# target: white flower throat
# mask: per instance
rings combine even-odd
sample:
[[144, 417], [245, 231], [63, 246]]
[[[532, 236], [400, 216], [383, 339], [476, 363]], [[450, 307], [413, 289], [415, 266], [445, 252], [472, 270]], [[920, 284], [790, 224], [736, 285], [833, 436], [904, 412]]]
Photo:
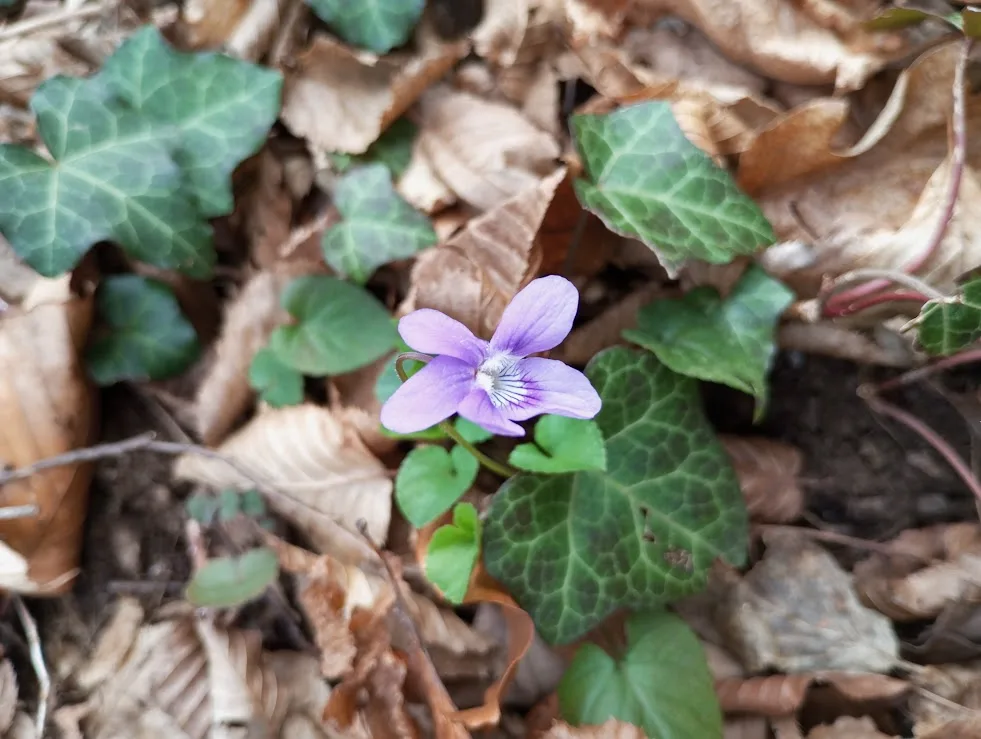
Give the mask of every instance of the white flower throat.
[[480, 364], [475, 373], [475, 384], [486, 392], [492, 404], [496, 407], [508, 406], [521, 404], [529, 393], [529, 389], [523, 379], [518, 365], [519, 359], [505, 352], [500, 352], [491, 355]]

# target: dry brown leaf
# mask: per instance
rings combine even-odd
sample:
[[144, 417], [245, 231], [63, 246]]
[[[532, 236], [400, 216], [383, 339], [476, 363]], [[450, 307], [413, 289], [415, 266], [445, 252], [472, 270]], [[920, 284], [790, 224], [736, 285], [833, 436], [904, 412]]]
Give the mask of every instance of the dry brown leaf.
[[190, 0], [184, 4], [175, 32], [185, 45], [193, 49], [211, 49], [220, 48], [226, 53], [255, 62], [268, 51], [281, 21], [286, 5], [285, 0]]
[[[93, 395], [80, 357], [92, 320], [92, 298], [73, 296], [68, 275], [56, 280], [38, 280], [23, 305], [0, 314], [0, 466], [20, 467], [88, 445], [95, 431]], [[54, 595], [69, 589], [76, 573], [91, 476], [91, 464], [57, 467], [2, 486], [1, 506], [37, 505], [38, 515], [0, 522], [0, 587], [14, 591]]]
[[[40, 276], [22, 262], [4, 237], [0, 234], [0, 302], [17, 305], [27, 297]], [[5, 136], [2, 128], [4, 119], [4, 113], [0, 105], [0, 139], [9, 142], [17, 141], [12, 137]]]
[[9, 659], [4, 658], [0, 664], [0, 735], [6, 736], [14, 721], [17, 712], [18, 690], [18, 682], [14, 668]]
[[735, 469], [750, 518], [756, 521], [775, 523], [783, 523], [795, 520], [803, 511], [803, 493], [797, 480], [803, 465], [803, 456], [800, 450], [787, 443], [763, 438], [722, 435], [720, 439]]
[[413, 145], [411, 158], [397, 185], [397, 192], [417, 209], [431, 215], [441, 212], [456, 202], [456, 196], [435, 172], [427, 154], [417, 138]]
[[976, 730], [980, 727], [977, 717], [981, 707], [981, 662], [974, 661], [969, 663], [932, 666], [926, 666], [912, 675], [911, 679], [919, 689], [910, 698], [908, 709], [910, 717], [914, 723], [914, 733], [916, 737], [930, 736], [936, 739], [957, 739], [977, 736]]
[[892, 739], [893, 735], [883, 734], [878, 730], [874, 721], [868, 717], [859, 718], [844, 716], [839, 718], [832, 725], [822, 725], [814, 728], [807, 735], [807, 739]]
[[977, 739], [981, 734], [981, 717], [970, 717], [951, 720], [935, 727], [925, 733], [916, 733], [917, 739]]
[[314, 149], [324, 152], [361, 153], [433, 83], [441, 78], [470, 48], [466, 41], [447, 44], [429, 40], [421, 44], [421, 51], [416, 57], [398, 53], [379, 58], [366, 52], [358, 53], [327, 36], [317, 35], [297, 59], [286, 78], [282, 119], [293, 134], [308, 141]]
[[899, 642], [887, 618], [862, 606], [854, 591], [850, 577], [823, 548], [793, 533], [772, 530], [763, 536], [767, 547], [764, 557], [743, 578], [730, 573], [728, 591], [719, 605], [716, 620], [725, 637], [725, 644], [737, 654], [748, 671], [757, 672], [774, 669], [789, 673], [835, 670], [869, 672], [886, 672], [894, 666], [898, 658]]
[[846, 673], [827, 672], [804, 674], [741, 678], [737, 677], [716, 680], [715, 689], [723, 712], [739, 714], [759, 714], [773, 717], [794, 715], [801, 708], [810, 686], [817, 684], [829, 684], [845, 697], [856, 703], [892, 700], [909, 691], [910, 685], [905, 681], [875, 673]]
[[549, 731], [543, 735], [543, 739], [647, 739], [647, 736], [641, 728], [615, 719], [610, 719], [600, 726], [586, 726], [574, 727], [560, 721], [555, 723]]
[[531, 12], [529, 0], [488, 0], [484, 5], [483, 19], [471, 35], [477, 55], [504, 66], [514, 65], [519, 50], [523, 43]]
[[761, 717], [725, 717], [723, 739], [770, 739], [771, 735], [767, 720]]
[[73, 674], [73, 683], [85, 691], [91, 691], [111, 678], [121, 667], [126, 660], [143, 624], [144, 610], [135, 598], [121, 598], [115, 605], [115, 609], [108, 622], [101, 630], [95, 645], [87, 659]]
[[782, 322], [778, 329], [777, 342], [782, 349], [830, 356], [865, 365], [877, 365], [900, 368], [909, 368], [917, 361], [910, 343], [884, 327], [876, 327], [871, 336], [829, 320], [817, 323], [799, 322]]
[[535, 127], [518, 110], [507, 104], [488, 101], [466, 92], [455, 91], [446, 85], [438, 85], [425, 92], [419, 100], [419, 145], [425, 151], [430, 165], [436, 174], [460, 199], [481, 210], [488, 211], [538, 184], [542, 177], [553, 171], [560, 152], [557, 142], [552, 135]]
[[536, 184], [532, 190], [520, 193], [492, 210], [469, 221], [463, 230], [438, 247], [425, 251], [417, 258], [411, 274], [411, 287], [399, 310], [400, 315], [422, 308], [434, 308], [464, 323], [479, 335], [489, 336], [496, 326], [505, 307], [519, 290], [537, 271], [540, 256], [537, 252], [535, 238], [557, 187], [566, 174], [565, 168], [561, 168]]
[[377, 382], [382, 372], [391, 371], [394, 355], [388, 355], [369, 365], [352, 372], [331, 377], [328, 382], [328, 389], [332, 407], [339, 418], [345, 423], [357, 429], [368, 448], [378, 457], [382, 457], [395, 449], [399, 442], [381, 432], [380, 411], [381, 405], [375, 391]]
[[370, 539], [381, 545], [386, 539], [391, 512], [392, 480], [384, 466], [370, 453], [355, 430], [343, 425], [329, 409], [310, 405], [303, 405], [268, 411], [259, 415], [217, 449], [223, 455], [234, 459], [251, 474], [246, 477], [221, 460], [187, 455], [180, 457], [175, 464], [175, 474], [179, 477], [210, 485], [217, 489], [232, 488], [244, 490], [254, 488], [256, 479], [264, 482], [270, 506], [296, 526], [321, 553], [331, 554], [345, 561], [372, 558], [366, 543], [357, 533], [357, 521], [364, 519]]

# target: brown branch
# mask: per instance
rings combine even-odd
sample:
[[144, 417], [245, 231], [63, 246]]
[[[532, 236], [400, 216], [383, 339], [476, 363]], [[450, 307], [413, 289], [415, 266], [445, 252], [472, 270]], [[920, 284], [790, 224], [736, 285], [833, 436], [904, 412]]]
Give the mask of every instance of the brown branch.
[[949, 356], [927, 365], [906, 372], [874, 386], [874, 393], [879, 394], [912, 384], [941, 371], [965, 364], [981, 361], [981, 349], [976, 348]]

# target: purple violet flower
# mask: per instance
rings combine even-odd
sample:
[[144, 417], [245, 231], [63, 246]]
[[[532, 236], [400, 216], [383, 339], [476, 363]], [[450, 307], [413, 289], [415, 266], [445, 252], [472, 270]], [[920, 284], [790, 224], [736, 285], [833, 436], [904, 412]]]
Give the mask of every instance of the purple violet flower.
[[560, 276], [548, 276], [533, 280], [508, 305], [490, 342], [478, 338], [463, 324], [434, 309], [419, 309], [403, 317], [398, 324], [402, 339], [416, 351], [437, 355], [401, 386], [381, 408], [381, 424], [393, 431], [406, 434], [424, 430], [456, 413], [498, 435], [524, 436], [524, 429], [516, 423], [544, 413], [579, 418], [592, 418], [600, 411], [601, 399], [584, 374], [558, 361], [528, 355], [552, 349], [568, 336], [578, 307], [578, 292], [572, 283]]

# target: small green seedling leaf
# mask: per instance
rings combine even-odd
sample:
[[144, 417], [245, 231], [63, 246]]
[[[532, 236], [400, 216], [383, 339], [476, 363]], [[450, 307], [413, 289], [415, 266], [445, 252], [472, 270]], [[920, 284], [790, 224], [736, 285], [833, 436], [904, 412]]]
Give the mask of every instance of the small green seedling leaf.
[[227, 522], [238, 516], [241, 511], [241, 499], [240, 494], [237, 490], [231, 489], [225, 489], [219, 494], [218, 503], [219, 501], [218, 519], [222, 522]]
[[480, 552], [481, 524], [475, 507], [469, 503], [460, 503], [454, 508], [453, 523], [439, 527], [433, 534], [427, 550], [425, 565], [426, 576], [443, 594], [451, 603], [458, 604], [462, 603], [468, 589], [470, 578]]
[[382, 164], [372, 164], [352, 170], [340, 179], [335, 192], [334, 202], [343, 220], [323, 233], [322, 248], [326, 262], [338, 272], [359, 283], [365, 283], [378, 267], [390, 262], [411, 257], [420, 250], [437, 242], [437, 237], [429, 219], [406, 202], [395, 192], [388, 169]]
[[185, 509], [189, 517], [193, 520], [201, 524], [206, 526], [211, 524], [218, 512], [219, 504], [217, 500], [212, 495], [208, 494], [199, 493], [191, 496], [185, 501]]
[[675, 372], [708, 381], [725, 384], [754, 396], [757, 400], [756, 415], [759, 419], [765, 410], [767, 395], [767, 376], [775, 350], [774, 333], [780, 315], [793, 302], [794, 295], [789, 289], [756, 266], [750, 266], [725, 300], [710, 286], [697, 287], [680, 299], [658, 300], [640, 310], [637, 329], [624, 331], [624, 337], [655, 353], [661, 361]]
[[474, 423], [462, 417], [457, 417], [454, 423], [455, 430], [467, 441], [472, 444], [478, 444], [487, 441], [493, 437], [493, 433]]
[[265, 347], [255, 354], [249, 368], [248, 376], [250, 384], [259, 394], [263, 401], [276, 408], [300, 404], [304, 396], [304, 379], [302, 374], [281, 361], [272, 349]]
[[467, 491], [476, 479], [479, 465], [476, 459], [463, 447], [456, 446], [449, 452], [438, 446], [421, 446], [411, 451], [402, 462], [396, 477], [395, 486], [396, 500], [402, 513], [413, 526], [419, 528], [433, 521], [452, 507]]
[[168, 286], [159, 281], [135, 275], [122, 275], [106, 278], [98, 289], [96, 299], [97, 313], [106, 330], [100, 331], [90, 344], [86, 356], [89, 373], [98, 384], [103, 386], [126, 380], [162, 379], [178, 374], [188, 367], [200, 353], [200, 346], [194, 329], [182, 314], [179, 304]]
[[338, 154], [331, 154], [331, 162], [335, 171], [342, 174], [356, 166], [379, 162], [387, 167], [391, 173], [393, 179], [398, 180], [409, 166], [415, 139], [418, 132], [417, 126], [406, 117], [397, 119], [362, 155]]
[[186, 599], [195, 606], [215, 608], [231, 607], [245, 603], [261, 595], [270, 584], [275, 581], [278, 574], [278, 560], [274, 551], [268, 548], [257, 548], [247, 552], [240, 557], [223, 557], [210, 560], [194, 574], [185, 592]]
[[520, 444], [513, 449], [509, 458], [510, 464], [520, 469], [549, 474], [557, 474], [591, 469], [606, 470], [606, 454], [603, 436], [595, 421], [551, 415], [545, 415], [537, 423], [534, 430], [535, 444]]
[[330, 276], [314, 275], [301, 277], [291, 282], [283, 293], [282, 306], [298, 321], [294, 325], [278, 327], [272, 334], [269, 345], [281, 361], [302, 374], [317, 376], [341, 374], [357, 369], [373, 362], [392, 350], [398, 338], [397, 330], [384, 306], [364, 289]]
[[704, 588], [711, 565], [719, 558], [738, 566], [745, 560], [748, 536], [746, 507], [731, 463], [702, 412], [697, 381], [671, 371], [650, 353], [617, 346], [599, 353], [585, 371], [603, 401], [596, 420], [605, 439], [607, 470], [587, 470], [563, 475], [519, 474], [506, 481], [495, 496], [484, 523], [483, 560], [490, 575], [502, 583], [532, 617], [541, 636], [551, 643], [568, 643], [580, 637], [614, 611], [654, 609]]
[[242, 514], [252, 518], [258, 518], [266, 514], [266, 507], [265, 502], [261, 494], [257, 491], [253, 489], [239, 493], [240, 497], [240, 507]]
[[624, 107], [609, 114], [585, 114], [572, 116], [571, 125], [576, 145], [582, 157], [587, 178], [576, 181], [575, 188], [581, 204], [601, 218], [612, 231], [642, 240], [672, 273], [689, 258], [715, 263], [727, 263], [739, 254], [751, 254], [775, 241], [771, 226], [755, 202], [739, 190], [729, 174], [687, 139], [678, 125], [668, 101], [652, 101]]
[[925, 351], [932, 355], [943, 356], [954, 354], [981, 339], [981, 278], [963, 284], [959, 297], [928, 301], [921, 310], [918, 320], [918, 341]]
[[385, 53], [407, 42], [424, 9], [426, 0], [307, 0], [313, 10], [337, 35], [350, 44], [381, 54]]
[[186, 187], [204, 216], [210, 218], [231, 213], [234, 207], [231, 180], [232, 171], [244, 160], [258, 151], [279, 114], [283, 80], [280, 72], [218, 53], [181, 53], [172, 48], [154, 26], [145, 26], [126, 40], [106, 62], [98, 77], [113, 94], [127, 103], [152, 125], [154, 136], [168, 143], [176, 153], [175, 157], [186, 177]]
[[574, 725], [600, 725], [610, 719], [616, 719], [642, 728], [648, 736], [664, 739], [721, 739], [723, 735], [722, 715], [704, 651], [697, 637], [682, 619], [670, 612], [633, 614], [626, 623], [627, 648], [621, 659], [616, 660], [595, 644], [588, 643], [580, 647], [557, 688], [561, 717]]
[[0, 231], [23, 260], [42, 275], [52, 277], [71, 270], [92, 245], [101, 241], [114, 241], [135, 258], [163, 268], [176, 268], [194, 277], [209, 277], [215, 260], [211, 228], [198, 212], [193, 196], [186, 188], [185, 176], [172, 154], [169, 140], [159, 136], [155, 123], [114, 99], [99, 78], [85, 80], [56, 76], [41, 83], [31, 100], [41, 138], [50, 153], [50, 160], [22, 146], [0, 144]]

